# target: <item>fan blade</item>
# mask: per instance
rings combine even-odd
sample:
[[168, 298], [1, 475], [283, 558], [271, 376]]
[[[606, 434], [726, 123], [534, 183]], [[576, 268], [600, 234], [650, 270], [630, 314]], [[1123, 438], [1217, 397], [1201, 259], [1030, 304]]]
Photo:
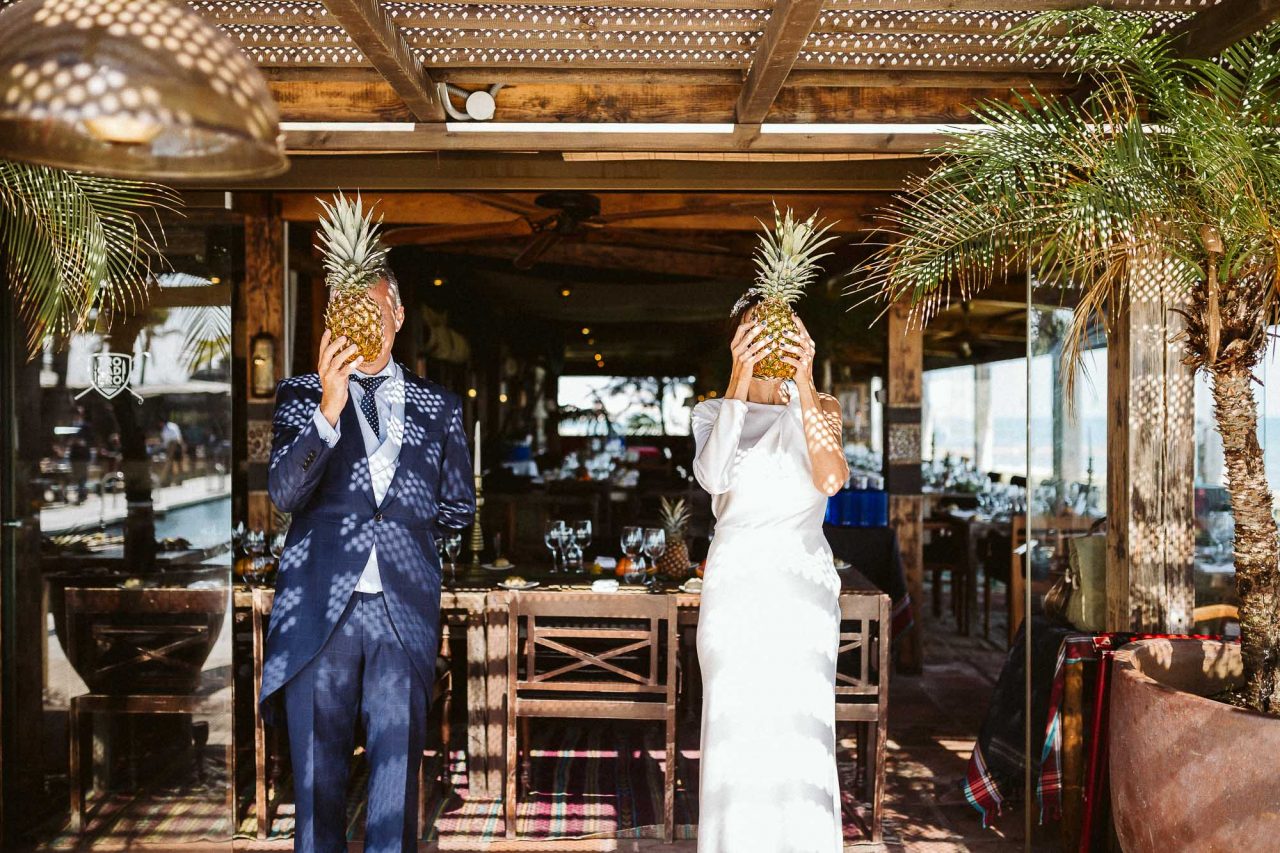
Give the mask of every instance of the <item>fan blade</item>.
[[733, 253], [728, 247], [719, 245], [675, 238], [622, 228], [612, 228], [592, 222], [586, 222], [582, 225], [592, 228], [591, 242], [606, 242], [613, 245], [626, 245], [670, 251], [700, 254], [713, 254], [728, 255]]
[[533, 267], [541, 257], [554, 245], [560, 241], [562, 234], [554, 228], [548, 228], [536, 233], [526, 246], [512, 262], [516, 269], [527, 270]]
[[416, 245], [427, 246], [471, 242], [504, 238], [517, 238], [530, 235], [534, 230], [525, 219], [514, 219], [506, 222], [451, 225], [410, 226], [390, 229], [383, 234], [382, 241], [388, 246]]
[[453, 194], [505, 212], [510, 212], [534, 220], [543, 220], [554, 213], [547, 209], [501, 193], [458, 192]]
[[772, 202], [764, 200], [750, 202], [706, 204], [692, 204], [675, 207], [604, 214], [591, 218], [593, 223], [605, 224], [655, 218], [673, 218], [685, 216], [704, 215], [719, 213], [741, 213], [757, 209], [762, 210], [772, 210]]

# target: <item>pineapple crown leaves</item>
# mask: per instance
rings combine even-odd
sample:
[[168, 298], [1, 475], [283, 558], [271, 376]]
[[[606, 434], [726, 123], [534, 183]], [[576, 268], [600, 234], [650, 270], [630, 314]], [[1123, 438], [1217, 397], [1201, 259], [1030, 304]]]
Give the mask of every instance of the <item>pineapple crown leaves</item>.
[[731, 313], [735, 313], [753, 297], [779, 300], [788, 305], [794, 304], [803, 294], [805, 287], [817, 277], [820, 271], [819, 261], [833, 253], [817, 251], [835, 239], [834, 235], [826, 234], [835, 223], [819, 221], [816, 210], [807, 220], [799, 221], [789, 207], [783, 214], [774, 204], [774, 223], [772, 228], [762, 221], [763, 232], [754, 257], [757, 274], [756, 282], [740, 299]]
[[339, 191], [332, 204], [317, 198], [325, 213], [320, 220], [319, 246], [327, 285], [335, 290], [350, 291], [362, 291], [375, 283], [385, 272], [388, 249], [381, 243], [378, 232], [382, 223], [382, 216], [373, 222], [373, 208], [365, 213], [359, 193], [353, 203]]
[[671, 500], [666, 497], [660, 497], [661, 516], [668, 533], [675, 533], [682, 532], [689, 520], [690, 513], [684, 499]]

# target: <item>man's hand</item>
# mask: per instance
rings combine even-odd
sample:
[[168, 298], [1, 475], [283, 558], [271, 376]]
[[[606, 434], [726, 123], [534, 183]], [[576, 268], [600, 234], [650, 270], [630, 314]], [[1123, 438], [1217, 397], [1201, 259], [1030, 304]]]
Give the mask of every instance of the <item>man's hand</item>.
[[360, 355], [349, 361], [359, 348], [354, 344], [347, 346], [347, 338], [343, 335], [332, 341], [330, 333], [326, 328], [320, 343], [320, 352], [317, 368], [322, 387], [321, 413], [332, 427], [336, 425], [349, 396], [349, 375], [364, 361]]

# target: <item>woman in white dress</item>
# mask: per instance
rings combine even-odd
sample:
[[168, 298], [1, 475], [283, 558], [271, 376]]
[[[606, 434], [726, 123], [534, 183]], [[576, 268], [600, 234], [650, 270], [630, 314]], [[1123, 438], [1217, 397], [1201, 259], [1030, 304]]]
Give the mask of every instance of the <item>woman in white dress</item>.
[[842, 827], [835, 755], [834, 689], [839, 627], [839, 581], [822, 529], [826, 500], [843, 486], [849, 472], [842, 450], [840, 409], [834, 398], [817, 393], [812, 378], [814, 345], [802, 323], [784, 358], [797, 369], [794, 381], [754, 379], [753, 367], [768, 349], [750, 302], [739, 312], [732, 344], [733, 372], [725, 398], [700, 403], [693, 411], [696, 479], [712, 495], [716, 523], [703, 586], [697, 642], [703, 685], [698, 853], [774, 853], [842, 850]]

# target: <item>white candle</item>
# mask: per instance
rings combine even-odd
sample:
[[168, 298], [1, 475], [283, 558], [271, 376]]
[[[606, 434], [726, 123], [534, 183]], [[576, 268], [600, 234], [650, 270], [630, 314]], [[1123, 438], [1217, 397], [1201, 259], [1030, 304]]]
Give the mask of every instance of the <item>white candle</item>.
[[481, 476], [482, 471], [481, 466], [481, 425], [479, 419], [476, 420], [474, 432], [474, 476]]

